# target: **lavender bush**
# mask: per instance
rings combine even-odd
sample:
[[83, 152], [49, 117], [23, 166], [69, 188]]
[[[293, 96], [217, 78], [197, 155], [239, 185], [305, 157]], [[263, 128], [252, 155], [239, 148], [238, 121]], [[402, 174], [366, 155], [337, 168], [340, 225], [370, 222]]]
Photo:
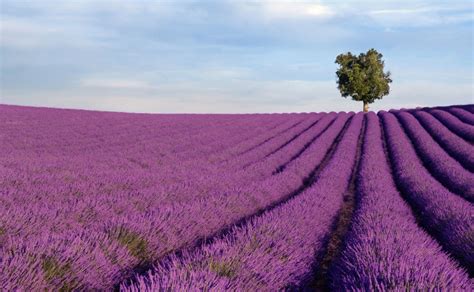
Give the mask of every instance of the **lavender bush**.
[[434, 109], [429, 112], [438, 119], [452, 131], [470, 143], [474, 143], [474, 126], [469, 124], [464, 123], [456, 117], [448, 112], [443, 110]]
[[447, 108], [447, 112], [448, 111], [454, 115], [462, 121], [471, 125], [474, 125], [474, 114], [473, 114], [466, 109], [454, 107], [451, 107]]
[[474, 170], [474, 153], [472, 150], [473, 146], [452, 132], [448, 129], [438, 120], [431, 115], [426, 112], [422, 111], [411, 111], [430, 134], [444, 149], [447, 153], [453, 157], [467, 169], [472, 173]]

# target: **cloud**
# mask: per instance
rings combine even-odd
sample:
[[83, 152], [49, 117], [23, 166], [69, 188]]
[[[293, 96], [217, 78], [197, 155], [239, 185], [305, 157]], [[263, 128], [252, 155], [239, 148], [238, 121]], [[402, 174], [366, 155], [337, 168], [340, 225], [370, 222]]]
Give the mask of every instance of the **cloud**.
[[409, 3], [403, 8], [388, 8], [368, 10], [367, 16], [379, 24], [388, 27], [409, 27], [418, 26], [423, 27], [447, 24], [451, 24], [472, 21], [474, 17], [472, 6], [453, 3], [453, 5], [438, 5], [420, 6], [416, 3], [412, 3], [410, 8]]
[[402, 9], [398, 8], [396, 9], [385, 9], [375, 10], [369, 11], [369, 14], [376, 15], [380, 14], [385, 15], [390, 14], [394, 14], [398, 15], [402, 14], [417, 14], [429, 12], [434, 11], [434, 9], [432, 8], [406, 8]]
[[2, 16], [0, 31], [1, 35], [0, 42], [0, 46], [7, 46], [19, 48], [30, 47], [36, 47], [51, 44], [51, 39], [59, 38], [57, 37], [65, 32], [58, 26], [54, 27], [41, 25], [21, 18]]
[[295, 1], [277, 1], [267, 0], [265, 1], [250, 2], [242, 1], [229, 1], [233, 8], [237, 10], [241, 15], [241, 17], [246, 17], [255, 18], [256, 20], [273, 21], [298, 20], [326, 20], [336, 15], [336, 11], [329, 5], [325, 5], [315, 1], [307, 1], [303, 2]]
[[306, 3], [290, 1], [265, 1], [261, 3], [264, 14], [269, 18], [296, 18], [300, 17], [317, 18], [327, 18], [335, 15], [335, 13], [331, 7], [326, 5], [323, 5], [319, 3]]
[[57, 19], [53, 19], [40, 17], [30, 17], [32, 18], [13, 16], [8, 16], [1, 15], [0, 22], [0, 47], [25, 50], [32, 49], [71, 48], [85, 49], [107, 47], [106, 39], [110, 39], [117, 36], [113, 32], [99, 27], [88, 24], [86, 20], [77, 21], [74, 23], [68, 22], [61, 18]]
[[80, 82], [81, 86], [88, 87], [95, 87], [113, 89], [149, 89], [154, 88], [148, 82], [140, 80], [122, 79], [107, 79], [89, 78], [87, 79], [82, 79]]

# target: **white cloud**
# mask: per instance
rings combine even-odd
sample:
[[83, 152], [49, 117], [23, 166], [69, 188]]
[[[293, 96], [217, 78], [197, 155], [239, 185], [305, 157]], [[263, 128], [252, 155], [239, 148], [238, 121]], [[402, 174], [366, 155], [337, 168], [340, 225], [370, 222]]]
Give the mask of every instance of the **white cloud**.
[[1, 15], [0, 20], [0, 46], [16, 49], [46, 49], [54, 47], [69, 48], [73, 47], [81, 49], [90, 48], [98, 48], [107, 46], [104, 38], [111, 38], [116, 36], [113, 32], [94, 26], [89, 25], [86, 21], [82, 20], [76, 23], [66, 22], [66, 20], [61, 18], [55, 19], [37, 17], [33, 18]]
[[85, 16], [92, 12], [97, 12], [118, 15], [131, 15], [141, 13], [160, 13], [164, 8], [169, 7], [169, 5], [156, 1], [145, 1], [103, 0], [88, 0], [66, 1], [56, 0], [32, 1], [2, 0], [4, 6], [11, 5], [20, 9], [24, 9], [37, 15], [64, 16], [68, 15]]
[[148, 82], [140, 80], [122, 79], [115, 79], [93, 78], [87, 78], [80, 81], [81, 86], [88, 87], [95, 87], [113, 89], [149, 89], [154, 88]]
[[268, 21], [282, 19], [280, 20], [289, 19], [326, 19], [336, 15], [335, 11], [328, 5], [324, 5], [318, 2], [310, 1], [312, 2], [283, 1], [279, 1], [265, 0], [267, 1], [251, 2], [231, 2], [237, 10], [246, 15], [259, 14]]
[[387, 8], [370, 10], [366, 15], [378, 23], [386, 27], [402, 27], [425, 26], [431, 26], [435, 25], [456, 23], [468, 21], [472, 21], [474, 17], [472, 6], [461, 5], [441, 6], [434, 5], [426, 6], [420, 6], [414, 3], [414, 7], [410, 7], [410, 2], [405, 8]]
[[[0, 20], [0, 45], [19, 48], [30, 47], [36, 47], [48, 44], [52, 38], [57, 38], [58, 35], [64, 32], [61, 28], [57, 26], [55, 27], [47, 26], [32, 22], [24, 19], [5, 16], [2, 16]], [[48, 37], [49, 42], [43, 40]]]
[[391, 14], [398, 14], [396, 15], [404, 14], [408, 14], [423, 13], [433, 11], [433, 9], [431, 8], [406, 8], [402, 9], [398, 8], [399, 9], [387, 9], [373, 10], [368, 13], [371, 14], [375, 15], [380, 14], [384, 15]]
[[328, 6], [317, 3], [305, 3], [293, 2], [265, 1], [262, 6], [264, 11], [269, 17], [280, 18], [305, 17], [329, 17], [334, 15], [333, 10]]

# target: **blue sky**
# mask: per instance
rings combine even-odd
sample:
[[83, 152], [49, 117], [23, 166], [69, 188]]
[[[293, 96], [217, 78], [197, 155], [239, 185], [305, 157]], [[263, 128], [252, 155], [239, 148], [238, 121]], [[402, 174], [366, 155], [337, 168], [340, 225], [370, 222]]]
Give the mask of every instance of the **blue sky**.
[[135, 112], [190, 112], [207, 113], [340, 111], [361, 110], [362, 104], [341, 97], [336, 87], [334, 59], [340, 52], [360, 53], [373, 47], [383, 53], [386, 67], [392, 74], [391, 94], [371, 105], [371, 110], [408, 107], [474, 103], [473, 82], [473, 5], [471, 1], [195, 1], [50, 1], [0, 0], [0, 103], [26, 105]]

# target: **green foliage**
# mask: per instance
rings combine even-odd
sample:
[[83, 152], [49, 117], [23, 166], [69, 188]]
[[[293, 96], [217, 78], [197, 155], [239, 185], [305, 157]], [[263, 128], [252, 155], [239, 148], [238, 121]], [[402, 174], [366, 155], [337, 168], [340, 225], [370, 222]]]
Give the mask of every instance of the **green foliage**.
[[357, 56], [350, 53], [337, 55], [335, 63], [340, 65], [339, 69], [336, 71], [338, 87], [342, 96], [345, 97], [351, 96], [353, 100], [359, 101], [363, 101], [365, 105], [373, 102], [377, 99], [380, 99], [389, 93], [390, 88], [389, 83], [393, 82], [390, 78], [390, 72], [384, 72], [384, 62], [382, 59], [383, 55], [379, 53], [374, 49], [370, 49], [366, 53], [362, 53]]
[[232, 278], [236, 275], [238, 264], [236, 261], [224, 261], [226, 260], [220, 261], [215, 261], [213, 258], [209, 263], [209, 269], [214, 272], [218, 275], [222, 277]]
[[71, 265], [69, 262], [65, 263], [61, 263], [57, 261], [53, 256], [47, 256], [42, 259], [41, 266], [43, 271], [44, 277], [47, 281], [51, 283], [54, 281], [60, 281], [61, 285], [57, 291], [73, 291], [76, 286], [77, 288], [77, 283], [71, 280], [67, 281], [66, 278], [72, 274]]
[[60, 264], [57, 260], [52, 257], [48, 256], [49, 257], [45, 257], [42, 261], [42, 267], [44, 274], [46, 280], [49, 281], [53, 280], [55, 278], [61, 278], [65, 276], [66, 274], [70, 272], [71, 268], [70, 264], [68, 263], [64, 264]]
[[141, 261], [145, 262], [150, 259], [150, 254], [148, 250], [148, 242], [144, 239], [138, 234], [123, 227], [121, 227], [116, 229], [114, 233], [115, 237], [119, 243], [127, 248], [131, 255], [137, 258]]

